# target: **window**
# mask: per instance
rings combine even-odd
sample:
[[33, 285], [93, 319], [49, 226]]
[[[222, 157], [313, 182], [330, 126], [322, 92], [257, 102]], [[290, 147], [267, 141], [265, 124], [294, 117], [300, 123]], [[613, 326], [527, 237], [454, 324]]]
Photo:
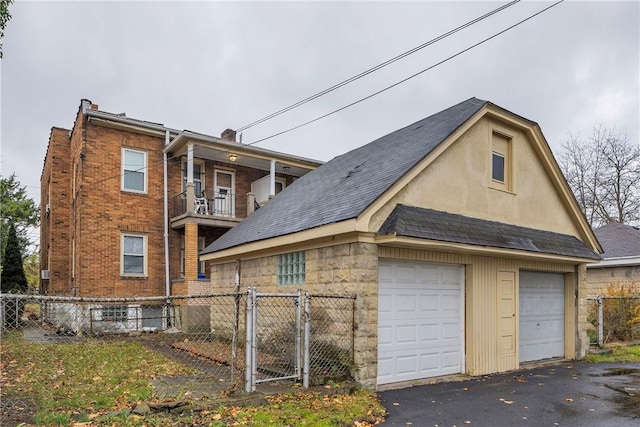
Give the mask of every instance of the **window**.
[[147, 161], [147, 152], [124, 148], [122, 150], [122, 190], [135, 192], [146, 193], [147, 189], [146, 169]]
[[492, 156], [492, 179], [504, 183], [505, 179], [505, 172], [504, 168], [505, 164], [505, 159], [503, 155], [494, 152]]
[[279, 255], [278, 258], [277, 283], [280, 285], [287, 285], [304, 284], [305, 280], [305, 252], [301, 251], [302, 252], [297, 252]]
[[128, 320], [128, 310], [127, 306], [104, 306], [101, 311], [102, 321], [115, 322], [124, 322]]
[[138, 234], [122, 234], [122, 249], [121, 270], [121, 274], [127, 276], [146, 276], [146, 264], [147, 236]]
[[513, 192], [514, 183], [513, 174], [513, 156], [512, 137], [497, 131], [493, 130], [491, 134], [492, 143], [491, 154], [491, 176], [490, 187], [509, 192]]
[[[193, 167], [193, 176], [195, 197], [202, 197], [202, 191], [204, 190], [203, 183], [205, 180], [205, 168], [203, 163], [196, 163], [194, 160]], [[182, 191], [185, 192], [186, 190], [187, 178], [187, 165], [186, 161], [183, 161], [182, 168], [182, 174], [183, 178], [182, 185]]]

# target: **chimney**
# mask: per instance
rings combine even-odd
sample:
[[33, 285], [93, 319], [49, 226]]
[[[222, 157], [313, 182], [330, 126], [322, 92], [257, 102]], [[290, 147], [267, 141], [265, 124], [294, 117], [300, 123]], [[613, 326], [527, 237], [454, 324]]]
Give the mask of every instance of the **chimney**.
[[229, 141], [236, 142], [236, 131], [233, 130], [228, 128], [222, 132], [221, 137], [224, 140]]

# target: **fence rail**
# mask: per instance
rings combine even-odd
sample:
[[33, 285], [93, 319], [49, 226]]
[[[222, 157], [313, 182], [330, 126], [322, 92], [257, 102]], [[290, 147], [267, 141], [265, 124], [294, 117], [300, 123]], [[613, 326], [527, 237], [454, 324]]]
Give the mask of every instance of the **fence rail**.
[[[350, 295], [261, 294], [257, 305], [255, 325], [256, 336], [252, 336], [247, 307], [251, 307], [250, 292], [135, 298], [89, 298], [54, 296], [0, 294], [1, 337], [21, 346], [42, 348], [43, 360], [49, 346], [80, 345], [100, 346], [121, 343], [155, 353], [186, 368], [189, 373], [175, 377], [160, 376], [152, 381], [154, 396], [174, 396], [187, 394], [193, 398], [209, 398], [247, 388], [247, 362], [256, 366], [254, 387], [266, 378], [279, 376], [301, 381], [304, 373], [312, 384], [351, 378], [353, 366], [354, 296]], [[20, 387], [3, 384], [1, 397], [12, 396], [14, 402]], [[246, 352], [255, 345], [257, 353]], [[302, 365], [304, 354], [308, 354], [306, 364]], [[289, 375], [279, 375], [288, 369]]]

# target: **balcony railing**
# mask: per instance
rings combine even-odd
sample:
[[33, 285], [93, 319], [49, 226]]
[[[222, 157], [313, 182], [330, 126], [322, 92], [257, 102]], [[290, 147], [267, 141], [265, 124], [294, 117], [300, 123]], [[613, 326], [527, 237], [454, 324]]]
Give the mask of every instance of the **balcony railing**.
[[[236, 214], [235, 209], [235, 194], [227, 192], [215, 192], [212, 197], [195, 197], [194, 204], [192, 211], [197, 215], [206, 215], [218, 217], [235, 218]], [[187, 202], [186, 191], [175, 196], [173, 201], [174, 211], [174, 217], [182, 215], [187, 212]]]

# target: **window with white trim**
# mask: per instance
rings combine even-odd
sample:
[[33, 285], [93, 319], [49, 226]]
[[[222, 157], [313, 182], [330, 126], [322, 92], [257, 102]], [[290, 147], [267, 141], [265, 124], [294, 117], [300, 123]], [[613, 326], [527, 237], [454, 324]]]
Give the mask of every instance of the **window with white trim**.
[[124, 276], [146, 276], [147, 272], [147, 236], [143, 234], [122, 233], [121, 256], [121, 274]]
[[514, 191], [513, 166], [513, 148], [512, 137], [506, 135], [494, 130], [492, 134], [491, 169], [491, 176], [490, 187], [510, 192]]
[[143, 193], [147, 193], [147, 152], [128, 148], [122, 148], [122, 190], [127, 191]]
[[297, 285], [305, 283], [305, 269], [306, 271], [305, 254], [304, 250], [297, 252], [279, 255], [278, 258], [277, 281], [278, 285]]

